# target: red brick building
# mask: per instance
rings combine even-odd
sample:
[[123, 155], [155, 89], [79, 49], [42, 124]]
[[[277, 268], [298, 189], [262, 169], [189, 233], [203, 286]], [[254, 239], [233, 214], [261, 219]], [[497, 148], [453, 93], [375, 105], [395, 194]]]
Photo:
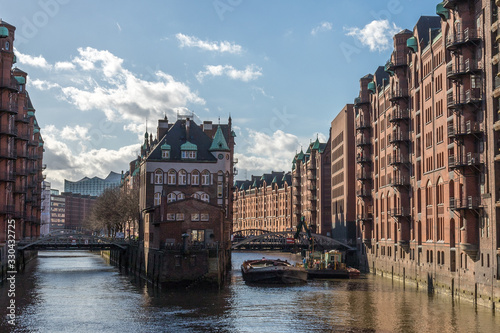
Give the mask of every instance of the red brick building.
[[40, 134], [40, 128], [36, 120], [35, 111], [26, 89], [27, 73], [12, 67], [16, 62], [14, 51], [15, 27], [5, 22], [0, 19], [0, 262], [4, 262], [6, 250], [7, 230], [7, 221], [15, 220], [16, 229], [15, 235], [17, 239], [39, 236], [40, 226], [42, 169], [43, 141]]
[[233, 213], [233, 233], [245, 236], [252, 232], [253, 229], [264, 230], [271, 232], [277, 232], [286, 231], [293, 227], [291, 220], [291, 206], [292, 201], [291, 190], [291, 173], [279, 172], [272, 172], [269, 174], [264, 174], [261, 176], [252, 176], [252, 180], [238, 181], [235, 182]]
[[499, 192], [499, 167], [498, 162], [499, 134], [497, 130], [500, 89], [497, 91], [498, 55], [498, 9], [494, 1], [446, 1], [437, 4], [437, 17], [420, 17], [412, 31], [404, 30], [394, 36], [394, 49], [387, 65], [360, 79], [360, 95], [355, 99], [356, 159], [357, 190], [356, 209], [358, 225], [359, 254], [366, 269], [426, 285], [431, 290], [436, 289], [492, 306], [500, 302], [500, 237], [498, 212]]
[[231, 117], [226, 125], [215, 125], [210, 122], [205, 122], [201, 125], [196, 124], [189, 116], [181, 117], [174, 123], [168, 123], [167, 118], [158, 121], [157, 140], [146, 134], [140, 165], [140, 206], [144, 223], [143, 239], [145, 249], [159, 249], [165, 246], [183, 243], [183, 235], [187, 235], [189, 244], [211, 245], [216, 243], [229, 247], [229, 239], [232, 227], [232, 205], [234, 134], [231, 128]]

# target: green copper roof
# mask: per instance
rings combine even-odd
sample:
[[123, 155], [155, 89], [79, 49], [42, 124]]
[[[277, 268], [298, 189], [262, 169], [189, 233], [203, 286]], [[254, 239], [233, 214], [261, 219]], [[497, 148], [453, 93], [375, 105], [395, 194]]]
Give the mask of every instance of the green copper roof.
[[243, 183], [240, 188], [240, 190], [244, 190], [245, 188]]
[[415, 52], [419, 51], [418, 50], [418, 43], [416, 38], [414, 37], [410, 37], [407, 41], [407, 47], [411, 49]]
[[231, 135], [232, 137], [236, 137], [236, 133], [233, 131], [231, 131]]
[[168, 144], [166, 143], [162, 145], [161, 148], [163, 150], [171, 150], [171, 146]]
[[376, 86], [374, 81], [372, 81], [368, 83], [367, 88], [371, 93], [376, 93]]
[[276, 176], [275, 176], [272, 181], [272, 185], [274, 183], [277, 183], [277, 179]]
[[320, 143], [318, 138], [317, 138], [312, 147], [312, 150], [319, 150], [320, 146]]
[[301, 150], [297, 156], [297, 160], [301, 160], [303, 161], [305, 156], [302, 149]]
[[38, 133], [41, 131], [37, 128], [35, 128], [34, 131], [34, 133]]
[[39, 142], [39, 147], [42, 147], [43, 146], [43, 142]]
[[28, 111], [27, 113], [28, 117], [34, 116], [34, 112], [32, 111]]
[[208, 151], [228, 151], [230, 150], [225, 139], [220, 126], [218, 126], [217, 130], [215, 135], [211, 146]]
[[252, 187], [256, 188], [257, 186], [256, 180], [255, 179], [252, 185]]
[[26, 82], [25, 78], [20, 76], [15, 76], [14, 78], [16, 79], [19, 84], [25, 84]]
[[181, 151], [197, 151], [197, 145], [192, 143], [188, 141], [185, 142], [185, 143], [181, 145]]
[[437, 3], [436, 10], [436, 14], [440, 16], [442, 19], [443, 20], [447, 20], [449, 17], [449, 13], [448, 9], [444, 8], [443, 2], [442, 2], [438, 4]]
[[9, 32], [7, 28], [5, 27], [0, 27], [0, 38], [5, 38], [9, 36]]
[[16, 55], [14, 55], [13, 60], [13, 64], [17, 63], [17, 59]]

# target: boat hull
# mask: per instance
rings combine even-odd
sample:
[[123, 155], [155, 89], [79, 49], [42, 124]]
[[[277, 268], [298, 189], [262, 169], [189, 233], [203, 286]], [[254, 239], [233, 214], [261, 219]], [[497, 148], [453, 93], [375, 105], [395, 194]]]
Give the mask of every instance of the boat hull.
[[241, 267], [242, 275], [245, 282], [251, 283], [274, 284], [292, 284], [305, 283], [307, 280], [307, 272], [304, 268], [285, 265], [272, 265], [264, 267], [259, 267], [258, 263], [254, 262], [254, 266], [245, 262]]
[[355, 269], [351, 268], [345, 269], [331, 269], [328, 268], [324, 269], [308, 269], [307, 271], [308, 275], [308, 279], [346, 279], [359, 277], [359, 271]]

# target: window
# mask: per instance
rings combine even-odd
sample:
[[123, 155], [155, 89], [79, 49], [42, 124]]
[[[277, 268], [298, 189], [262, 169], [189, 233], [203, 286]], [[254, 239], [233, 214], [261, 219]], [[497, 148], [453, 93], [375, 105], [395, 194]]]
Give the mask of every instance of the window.
[[154, 194], [154, 205], [157, 206], [161, 204], [161, 194], [162, 193], [158, 192]]
[[197, 153], [196, 151], [182, 151], [181, 154], [181, 158], [184, 159], [196, 159]]
[[170, 170], [168, 173], [168, 184], [171, 185], [175, 185], [176, 183], [176, 174], [175, 170]]
[[207, 213], [201, 213], [201, 221], [209, 221], [209, 214]]
[[205, 193], [203, 193], [200, 195], [200, 199], [205, 202], [209, 202], [209, 195]]
[[170, 157], [170, 150], [162, 150], [162, 158], [165, 159], [169, 159]]
[[191, 240], [192, 242], [196, 242], [203, 243], [204, 242], [205, 234], [205, 230], [192, 230], [191, 233]]
[[154, 174], [155, 176], [154, 178], [155, 184], [163, 184], [163, 171], [161, 169], [157, 169]]
[[10, 44], [7, 40], [5, 43], [5, 49], [8, 51], [10, 48]]
[[202, 185], [210, 185], [210, 174], [207, 170], [203, 171], [202, 176]]
[[169, 193], [167, 196], [167, 203], [173, 202], [176, 201], [177, 197], [178, 196], [174, 193]]
[[176, 216], [176, 221], [183, 221], [184, 219], [184, 213], [177, 213]]
[[187, 174], [185, 170], [181, 170], [179, 171], [179, 175], [178, 184], [181, 185], [186, 185], [187, 178]]
[[177, 200], [183, 200], [185, 197], [184, 193], [180, 192], [179, 194], [178, 192], [176, 196]]
[[198, 213], [192, 213], [191, 216], [191, 221], [199, 221], [200, 219], [200, 214]]
[[175, 213], [167, 213], [167, 221], [175, 221], [176, 215]]
[[191, 185], [199, 185], [199, 171], [195, 170], [194, 170], [191, 175]]

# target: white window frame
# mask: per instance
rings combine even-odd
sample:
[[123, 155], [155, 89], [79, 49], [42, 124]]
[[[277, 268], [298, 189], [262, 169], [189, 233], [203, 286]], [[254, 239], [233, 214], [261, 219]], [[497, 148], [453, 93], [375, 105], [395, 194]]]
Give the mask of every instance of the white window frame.
[[156, 169], [154, 173], [154, 183], [157, 184], [163, 184], [163, 171], [160, 169]]
[[175, 170], [169, 170], [167, 175], [168, 181], [168, 185], [176, 185], [177, 177], [177, 172], [176, 174]]
[[178, 174], [178, 185], [186, 185], [187, 183], [187, 172], [184, 170], [180, 170]]

